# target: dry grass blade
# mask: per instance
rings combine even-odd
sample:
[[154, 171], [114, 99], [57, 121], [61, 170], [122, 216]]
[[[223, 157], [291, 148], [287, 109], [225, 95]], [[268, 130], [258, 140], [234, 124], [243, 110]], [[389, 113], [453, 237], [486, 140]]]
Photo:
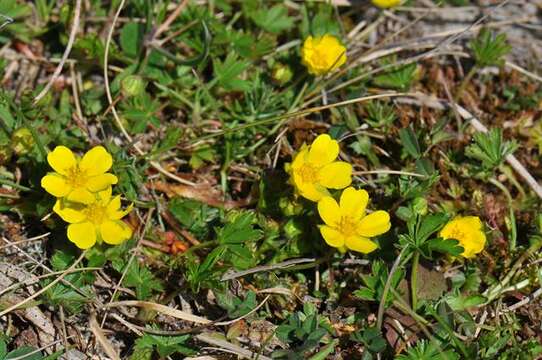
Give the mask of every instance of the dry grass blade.
[[82, 252], [79, 258], [67, 269], [58, 277], [49, 284], [22, 301], [9, 307], [0, 313], [0, 318], [14, 310], [15, 310], [24, 305], [44, 293], [48, 290], [54, 286], [59, 282], [75, 268], [83, 259], [86, 252]]
[[155, 303], [144, 301], [129, 300], [125, 301], [114, 302], [110, 303], [105, 306], [107, 308], [123, 306], [134, 306], [143, 308], [148, 310], [152, 310], [167, 315], [183, 320], [195, 323], [202, 324], [209, 324], [213, 322], [205, 318], [190, 314], [186, 312], [179, 310], [163, 305]]
[[260, 360], [273, 360], [270, 358], [262, 355], [256, 354], [253, 352], [231, 343], [225, 340], [216, 337], [211, 333], [203, 333], [196, 336], [197, 340], [204, 342], [217, 347], [228, 353], [233, 353], [237, 355], [241, 358], [248, 359], [254, 359], [256, 358]]
[[97, 341], [100, 345], [109, 358], [113, 360], [119, 360], [121, 359], [118, 353], [111, 344], [105, 336], [96, 319], [95, 313], [92, 313], [90, 318], [89, 325], [90, 329], [95, 337]]

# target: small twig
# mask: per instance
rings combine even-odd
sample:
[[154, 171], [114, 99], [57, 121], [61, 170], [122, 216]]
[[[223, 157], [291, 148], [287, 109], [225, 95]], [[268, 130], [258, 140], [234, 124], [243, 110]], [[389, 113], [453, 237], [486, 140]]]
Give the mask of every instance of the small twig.
[[8, 244], [0, 246], [0, 250], [25, 243], [37, 241], [41, 240], [45, 238], [51, 234], [52, 233], [48, 232], [47, 233], [34, 237], [18, 241], [13, 242], [9, 242]]
[[534, 292], [527, 296], [525, 298], [518, 302], [510, 306], [503, 311], [513, 311], [527, 304], [542, 295], [542, 288], [539, 288]]
[[161, 24], [153, 35], [151, 42], [159, 37], [162, 33], [168, 29], [175, 19], [179, 16], [181, 12], [188, 3], [188, 0], [183, 0], [168, 17], [165, 21]]
[[79, 27], [82, 0], [76, 0], [73, 22], [68, 42], [65, 50], [63, 55], [52, 76], [46, 85], [38, 95], [33, 99], [33, 104], [37, 104], [46, 94], [49, 90], [60, 74], [65, 63], [70, 53], [75, 40], [76, 35]]

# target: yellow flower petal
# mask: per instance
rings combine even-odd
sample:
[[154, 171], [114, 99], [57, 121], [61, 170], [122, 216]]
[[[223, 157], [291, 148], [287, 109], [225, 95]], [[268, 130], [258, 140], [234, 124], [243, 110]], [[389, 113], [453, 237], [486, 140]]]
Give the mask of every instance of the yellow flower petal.
[[50, 166], [58, 173], [64, 175], [68, 175], [68, 170], [76, 166], [77, 162], [75, 156], [72, 151], [68, 148], [64, 146], [57, 146], [53, 151], [48, 154], [47, 159]]
[[106, 206], [110, 203], [112, 195], [112, 187], [110, 186], [105, 189], [101, 191], [100, 191], [96, 194], [99, 202], [105, 206]]
[[67, 183], [64, 177], [54, 173], [50, 173], [41, 179], [41, 186], [50, 194], [56, 197], [63, 197], [67, 195], [72, 189]]
[[369, 194], [364, 190], [357, 190], [352, 187], [347, 187], [342, 193], [340, 199], [340, 211], [343, 216], [349, 216], [355, 219], [361, 219], [365, 213], [366, 207], [368, 203], [369, 198]]
[[337, 189], [342, 189], [350, 185], [352, 180], [352, 167], [349, 163], [337, 161], [338, 162], [333, 162], [324, 166], [319, 172], [320, 184], [328, 188]]
[[114, 175], [109, 173], [105, 173], [91, 177], [87, 181], [87, 189], [92, 192], [98, 192], [108, 188], [112, 185], [117, 184], [118, 178]]
[[103, 240], [107, 243], [113, 245], [117, 245], [125, 241], [131, 237], [132, 231], [128, 225], [121, 221], [106, 221], [100, 225], [100, 233]]
[[74, 243], [78, 247], [82, 249], [87, 249], [91, 247], [95, 244], [96, 240], [96, 229], [94, 225], [90, 222], [85, 222], [81, 223], [75, 224], [70, 224], [67, 229], [67, 233], [68, 239]]
[[94, 176], [106, 173], [110, 169], [112, 165], [113, 161], [112, 157], [103, 146], [96, 146], [87, 152], [83, 157], [79, 164], [80, 170], [85, 171], [88, 176]]
[[386, 9], [389, 8], [394, 7], [400, 4], [402, 0], [372, 0], [372, 3], [376, 6], [380, 8]]
[[472, 258], [484, 249], [486, 242], [486, 236], [483, 230], [483, 225], [480, 219], [475, 216], [466, 216], [464, 217], [458, 216], [446, 224], [438, 235], [446, 239], [456, 239], [464, 249], [464, 251], [461, 255], [466, 258]]
[[92, 193], [85, 189], [80, 188], [76, 189], [75, 189], [68, 194], [66, 198], [68, 201], [85, 204], [89, 204], [95, 202], [96, 198]]
[[311, 36], [307, 37], [302, 46], [301, 51], [302, 63], [306, 66], [309, 73], [315, 75], [323, 75], [338, 68], [346, 62], [346, 48], [342, 45], [338, 39], [331, 35], [327, 34], [323, 36], [314, 38]]
[[371, 237], [379, 235], [384, 233], [388, 231], [391, 227], [390, 218], [389, 214], [385, 211], [380, 210], [372, 213], [362, 218], [357, 229], [360, 236], [367, 237]]
[[376, 243], [364, 237], [349, 237], [345, 239], [345, 245], [348, 249], [366, 254], [367, 254], [377, 249], [378, 247]]
[[79, 208], [65, 206], [61, 200], [57, 200], [52, 210], [61, 217], [65, 222], [72, 223], [79, 223], [85, 221], [86, 217], [84, 213], [80, 211], [82, 207], [77, 207]]
[[320, 230], [321, 234], [325, 241], [329, 246], [339, 248], [343, 247], [345, 243], [345, 239], [342, 233], [331, 227], [324, 225], [320, 226]]
[[483, 226], [481, 221], [479, 217], [475, 216], [463, 216], [465, 217], [460, 217], [461, 223], [462, 221], [463, 226], [466, 226], [474, 230], [478, 230], [482, 229]]
[[108, 203], [107, 208], [107, 213], [109, 217], [113, 214], [120, 210], [121, 204], [121, 196], [119, 195], [117, 195]]
[[115, 220], [119, 220], [129, 213], [133, 208], [133, 204], [129, 205], [126, 210], [122, 211], [121, 208], [121, 197], [119, 196], [115, 196], [107, 206], [107, 210], [106, 208], [108, 218], [111, 219]]
[[291, 165], [291, 168], [295, 170], [295, 169], [299, 169], [306, 161], [306, 160], [308, 153], [308, 149], [309, 148], [305, 147], [301, 149], [294, 158], [294, 159]]
[[331, 196], [326, 196], [319, 201], [317, 206], [318, 210], [320, 216], [324, 222], [326, 224], [333, 227], [337, 227], [341, 219], [341, 212], [339, 206], [335, 200]]
[[305, 198], [312, 201], [316, 202], [320, 200], [323, 196], [329, 196], [329, 192], [323, 187], [316, 184], [310, 183], [303, 183], [299, 182], [301, 183], [296, 184], [297, 189], [300, 195]]
[[336, 159], [339, 153], [339, 146], [337, 141], [332, 139], [328, 134], [321, 134], [314, 140], [310, 147], [306, 160], [311, 163], [318, 166], [323, 166], [332, 162]]

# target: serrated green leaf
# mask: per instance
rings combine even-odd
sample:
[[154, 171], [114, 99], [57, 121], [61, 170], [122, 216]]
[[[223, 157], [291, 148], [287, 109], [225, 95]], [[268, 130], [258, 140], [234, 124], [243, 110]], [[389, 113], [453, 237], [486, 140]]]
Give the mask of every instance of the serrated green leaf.
[[268, 9], [263, 8], [259, 10], [252, 14], [252, 18], [255, 23], [260, 27], [266, 31], [273, 33], [279, 33], [292, 27], [294, 23], [294, 20], [288, 16], [287, 8], [282, 5], [278, 4]]

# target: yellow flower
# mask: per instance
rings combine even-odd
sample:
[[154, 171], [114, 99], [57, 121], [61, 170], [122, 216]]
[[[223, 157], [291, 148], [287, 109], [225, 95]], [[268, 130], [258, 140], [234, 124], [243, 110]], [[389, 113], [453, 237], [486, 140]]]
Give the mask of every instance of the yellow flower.
[[324, 239], [328, 245], [337, 248], [343, 252], [347, 249], [363, 253], [369, 253], [373, 251], [377, 248], [377, 244], [369, 239], [370, 238], [387, 232], [391, 226], [389, 214], [386, 211], [378, 210], [366, 216], [366, 209], [369, 199], [368, 191], [362, 190], [357, 190], [352, 187], [348, 187], [342, 192], [339, 204], [332, 197], [328, 196], [321, 199], [318, 203], [318, 211], [325, 224], [320, 226], [320, 231]]
[[71, 150], [64, 146], [57, 146], [53, 151], [49, 153], [47, 159], [49, 164], [55, 172], [49, 173], [41, 179], [41, 186], [49, 193], [58, 198], [64, 198], [69, 201], [87, 204], [93, 202], [95, 198], [94, 193], [105, 190], [113, 184], [117, 184], [118, 180], [116, 176], [106, 172], [112, 167], [112, 157], [103, 146], [97, 146], [88, 151], [81, 159], [75, 156]]
[[476, 216], [467, 216], [463, 217], [459, 216], [448, 222], [440, 232], [439, 236], [445, 239], [456, 239], [464, 249], [464, 251], [461, 255], [466, 258], [471, 258], [482, 251], [485, 246], [486, 238], [481, 220]]
[[326, 134], [322, 134], [317, 137], [310, 146], [303, 146], [299, 153], [294, 158], [292, 164], [287, 166], [287, 170], [291, 175], [290, 180], [300, 195], [312, 201], [319, 201], [322, 197], [330, 195], [327, 188], [338, 189], [343, 189], [351, 184], [352, 166], [345, 162], [339, 161], [335, 161], [339, 154], [339, 143]]
[[314, 37], [310, 36], [305, 40], [301, 50], [302, 62], [308, 69], [308, 73], [315, 75], [323, 75], [342, 66], [346, 61], [346, 48], [340, 43], [338, 39], [331, 35], [327, 34], [321, 37]]
[[106, 244], [116, 245], [121, 243], [128, 239], [132, 236], [132, 230], [121, 219], [132, 210], [132, 204], [125, 211], [121, 210], [121, 200], [119, 195], [112, 198], [112, 193], [111, 187], [94, 195], [94, 202], [87, 204], [73, 203], [58, 199], [52, 210], [59, 215], [62, 219], [70, 224], [67, 229], [67, 233], [68, 239], [81, 249], [86, 249], [92, 247], [97, 241], [101, 243], [102, 239]]
[[401, 3], [402, 0], [372, 0], [373, 5], [377, 6], [377, 7], [385, 9], [390, 8], [397, 6]]

